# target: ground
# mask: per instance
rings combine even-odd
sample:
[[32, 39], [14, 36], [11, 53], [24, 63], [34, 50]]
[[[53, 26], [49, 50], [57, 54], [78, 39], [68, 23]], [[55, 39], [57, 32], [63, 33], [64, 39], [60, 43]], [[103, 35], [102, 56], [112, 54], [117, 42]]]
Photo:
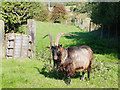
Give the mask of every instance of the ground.
[[[102, 40], [97, 37], [99, 36], [95, 36], [95, 33], [90, 32], [92, 33], [85, 32], [79, 28], [78, 28], [74, 26], [58, 24], [49, 23], [37, 22], [37, 32], [36, 51], [36, 58], [32, 59], [23, 58], [13, 59], [8, 59], [10, 60], [3, 59], [2, 62], [2, 87], [5, 88], [118, 88], [118, 56], [116, 43], [114, 40], [114, 43], [109, 40]], [[59, 71], [57, 76], [57, 70], [52, 70], [52, 65], [50, 65], [49, 60], [49, 52], [50, 51], [45, 48], [46, 46], [50, 46], [50, 41], [48, 36], [44, 39], [41, 38], [48, 33], [52, 33], [54, 41], [55, 37], [58, 33], [62, 33], [60, 32], [68, 32], [76, 34], [76, 36], [70, 36], [68, 35], [62, 36], [59, 42], [61, 44], [65, 47], [79, 46], [83, 45], [87, 45], [91, 47], [94, 53], [94, 59], [92, 62], [92, 66], [91, 79], [89, 82], [85, 79], [84, 81], [80, 81], [80, 73], [77, 73], [77, 76], [73, 77], [72, 76], [71, 83], [68, 87], [66, 84], [66, 79], [65, 79], [60, 71]], [[86, 73], [86, 77], [87, 79], [87, 75]]]

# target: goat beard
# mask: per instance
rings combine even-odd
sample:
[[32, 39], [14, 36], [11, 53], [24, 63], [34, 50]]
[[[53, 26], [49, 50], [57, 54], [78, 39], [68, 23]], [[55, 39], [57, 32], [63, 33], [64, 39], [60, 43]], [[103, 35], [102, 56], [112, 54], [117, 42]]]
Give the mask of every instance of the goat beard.
[[73, 63], [71, 62], [67, 62], [65, 63], [60, 66], [60, 70], [65, 74], [69, 74], [71, 76], [75, 75], [75, 70], [73, 66]]

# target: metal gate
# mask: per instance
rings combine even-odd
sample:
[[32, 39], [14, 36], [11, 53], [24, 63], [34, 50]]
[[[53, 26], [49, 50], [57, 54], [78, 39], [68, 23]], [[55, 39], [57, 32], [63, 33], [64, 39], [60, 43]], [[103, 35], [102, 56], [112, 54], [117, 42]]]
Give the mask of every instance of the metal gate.
[[30, 39], [32, 39], [30, 35], [20, 34], [12, 33], [8, 33], [6, 36], [6, 58], [12, 58], [25, 57], [29, 57], [30, 58], [32, 54], [31, 51], [32, 40]]

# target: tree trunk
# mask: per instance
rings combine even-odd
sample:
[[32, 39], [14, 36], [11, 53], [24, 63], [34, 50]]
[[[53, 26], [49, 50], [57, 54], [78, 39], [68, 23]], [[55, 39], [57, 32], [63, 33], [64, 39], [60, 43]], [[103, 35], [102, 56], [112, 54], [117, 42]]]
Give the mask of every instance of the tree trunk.
[[102, 27], [101, 30], [101, 35], [100, 37], [102, 40], [103, 36], [103, 25], [100, 27]]
[[91, 22], [90, 20], [89, 31], [90, 33], [91, 31]]
[[108, 39], [110, 38], [110, 34], [111, 30], [110, 32], [110, 26], [108, 26]]
[[118, 33], [117, 29], [117, 25], [116, 23], [116, 28], [115, 39], [118, 40]]

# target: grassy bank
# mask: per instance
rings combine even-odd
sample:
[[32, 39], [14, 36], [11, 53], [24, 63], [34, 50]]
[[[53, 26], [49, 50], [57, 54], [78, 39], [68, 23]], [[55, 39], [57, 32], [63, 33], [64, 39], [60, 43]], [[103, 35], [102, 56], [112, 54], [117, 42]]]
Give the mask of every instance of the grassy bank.
[[[94, 34], [90, 33], [84, 32], [80, 29], [74, 26], [65, 25], [49, 23], [37, 22], [37, 35], [36, 48], [36, 52], [37, 58], [32, 60], [33, 59], [22, 59], [24, 58], [19, 59], [15, 59], [5, 60], [7, 59], [2, 60], [2, 87], [7, 88], [104, 88], [118, 88], [118, 59], [117, 54], [118, 56], [116, 42], [112, 43], [111, 42], [111, 41], [106, 40], [102, 40], [95, 36]], [[67, 36], [69, 35], [62, 36], [59, 42], [61, 45], [62, 43], [64, 47], [76, 46], [80, 46], [85, 44], [90, 46], [94, 52], [94, 59], [92, 63], [92, 68], [91, 79], [88, 83], [85, 78], [85, 80], [84, 81], [80, 81], [80, 76], [79, 72], [75, 77], [72, 77], [71, 82], [72, 83], [68, 86], [66, 85], [65, 80], [67, 79], [63, 79], [63, 74], [59, 71], [57, 76], [57, 72], [50, 67], [53, 66], [49, 64], [49, 52], [50, 51], [45, 48], [46, 46], [50, 46], [50, 41], [48, 36], [44, 39], [41, 38], [48, 33], [51, 33], [53, 36], [53, 40], [55, 40], [55, 36], [59, 33], [63, 32], [68, 32], [76, 34], [76, 36]]]

